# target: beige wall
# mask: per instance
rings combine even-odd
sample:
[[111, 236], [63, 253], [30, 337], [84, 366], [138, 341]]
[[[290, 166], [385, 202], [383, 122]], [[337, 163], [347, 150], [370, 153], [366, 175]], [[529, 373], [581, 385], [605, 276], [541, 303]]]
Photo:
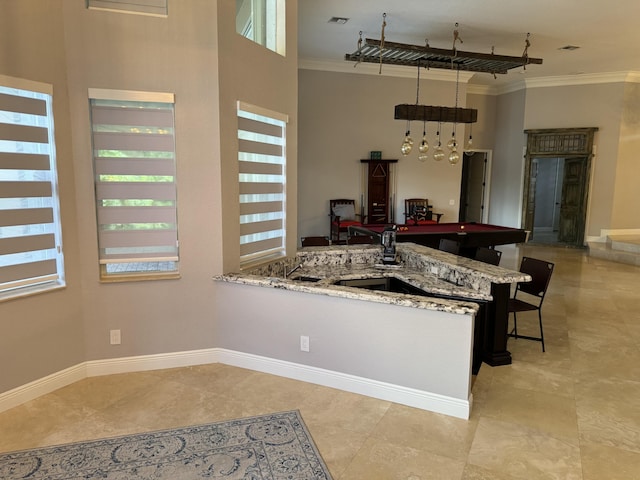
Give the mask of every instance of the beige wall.
[[[89, 10], [81, 0], [0, 0], [0, 31], [4, 41], [0, 54], [0, 73], [54, 84], [54, 107], [67, 281], [67, 289], [0, 303], [0, 393], [87, 360], [195, 350], [215, 347], [214, 283], [211, 276], [238, 268], [237, 145], [236, 100], [241, 100], [288, 114], [288, 190], [294, 201], [288, 203], [288, 213], [296, 219], [297, 91], [297, 2], [287, 2], [287, 58], [281, 57], [236, 35], [234, 1], [193, 0], [171, 3], [169, 18], [162, 18]], [[99, 279], [88, 99], [88, 88], [169, 92], [175, 94], [178, 211], [181, 279], [104, 284]], [[122, 345], [109, 346], [109, 329], [121, 329]], [[297, 236], [295, 219], [287, 225], [293, 250]]]
[[[85, 9], [84, 2], [64, 2], [68, 82], [72, 116], [73, 151], [80, 241], [78, 253], [82, 267], [81, 273], [86, 360], [187, 350], [210, 347], [214, 338], [210, 299], [211, 275], [221, 270], [221, 249], [217, 225], [221, 222], [219, 172], [220, 168], [217, 68], [217, 12], [214, 4], [205, 0], [194, 0], [187, 9], [180, 3], [173, 5], [168, 19]], [[181, 279], [173, 280], [105, 284], [99, 282], [90, 128], [87, 93], [89, 88], [168, 92], [175, 94], [176, 150]], [[121, 329], [122, 345], [110, 346], [109, 329]]]
[[[619, 164], [626, 175], [631, 173], [627, 167], [629, 153], [620, 153], [620, 133], [624, 102], [625, 83], [615, 83], [529, 88], [526, 92], [526, 103], [524, 115], [524, 129], [553, 128], [595, 127], [599, 129], [595, 136], [596, 153], [592, 161], [591, 184], [588, 213], [585, 232], [587, 236], [599, 236], [602, 229], [621, 228], [623, 224], [630, 228], [635, 222], [635, 229], [639, 226], [637, 211], [632, 218], [628, 209], [622, 209], [616, 226], [613, 221], [614, 208], [619, 207], [614, 204], [614, 192], [617, 192], [619, 180], [623, 191], [628, 191], [628, 180], [616, 179]], [[637, 171], [631, 177], [637, 178]]]
[[[235, 22], [222, 20], [235, 18], [235, 2], [221, 0], [218, 4], [220, 47], [219, 51], [220, 113], [221, 121], [219, 127], [220, 142], [222, 197], [222, 224], [226, 227], [222, 231], [222, 240], [224, 248], [223, 268], [225, 272], [239, 271], [239, 224], [236, 109], [238, 100], [287, 115], [289, 120], [286, 129], [287, 169], [286, 174], [287, 218], [293, 219], [287, 223], [287, 250], [295, 252], [297, 235], [297, 171], [298, 141], [297, 34], [297, 2], [287, 2], [287, 14], [286, 57], [269, 51], [235, 33]], [[217, 130], [211, 130], [211, 134], [218, 135]]]
[[[397, 190], [395, 208], [397, 222], [403, 222], [403, 198], [426, 195], [437, 209], [446, 213], [443, 221], [457, 221], [461, 165], [438, 164], [430, 160], [424, 164], [418, 162], [416, 152], [403, 158], [398, 151], [407, 124], [393, 119], [394, 104], [415, 102], [415, 79], [371, 75], [301, 70], [299, 74], [300, 130], [300, 155], [298, 228], [300, 235], [328, 235], [328, 199], [345, 197], [359, 199], [363, 189], [360, 159], [367, 158], [370, 150], [382, 150], [384, 158], [397, 158]], [[640, 149], [638, 110], [640, 102], [640, 90], [636, 83], [613, 82], [582, 85], [552, 86], [532, 86], [497, 95], [488, 95], [472, 89], [466, 97], [467, 107], [478, 109], [478, 122], [473, 125], [474, 148], [492, 151], [491, 186], [489, 202], [489, 223], [518, 227], [521, 223], [523, 169], [526, 140], [524, 129], [580, 127], [599, 127], [595, 138], [596, 154], [592, 163], [592, 176], [586, 230], [587, 237], [598, 237], [606, 229], [634, 229], [640, 226], [640, 215], [635, 198], [638, 170], [635, 153]], [[454, 98], [454, 83], [434, 80], [421, 80], [420, 103], [450, 105]], [[422, 127], [415, 122], [411, 128], [414, 140], [420, 139]], [[432, 148], [435, 144], [433, 125], [429, 125], [428, 134]], [[445, 125], [442, 139], [449, 139], [451, 126]], [[468, 125], [464, 139], [469, 135]], [[453, 198], [455, 206], [448, 205]]]
[[[407, 157], [401, 156], [400, 149], [406, 128], [406, 121], [394, 120], [394, 105], [403, 103], [414, 104], [416, 99], [416, 79], [374, 75], [330, 72], [300, 69], [299, 74], [299, 203], [298, 228], [301, 236], [329, 234], [329, 198], [355, 198], [359, 209], [361, 193], [366, 186], [362, 185], [362, 164], [359, 160], [368, 158], [371, 150], [380, 150], [384, 159], [399, 159], [394, 168], [397, 175], [397, 188], [394, 209], [396, 222], [404, 223], [404, 198], [425, 197], [430, 199], [436, 211], [445, 213], [442, 221], [457, 221], [460, 186], [461, 163], [452, 167], [446, 160], [435, 162], [431, 157], [425, 164], [418, 161], [417, 146], [422, 136], [423, 126], [421, 122], [411, 122], [411, 133], [415, 143], [413, 152]], [[455, 81], [421, 80], [420, 104], [451, 106], [455, 103]], [[427, 123], [427, 133], [431, 155], [436, 144], [437, 124]], [[452, 124], [445, 124], [441, 133], [444, 148], [453, 131]], [[466, 85], [460, 84], [459, 106], [464, 106]], [[458, 128], [458, 142], [464, 140], [464, 128]], [[454, 205], [449, 205], [449, 200], [454, 200]]]
[[638, 181], [640, 177], [640, 164], [638, 160], [640, 151], [640, 83], [627, 83], [624, 90], [622, 119], [620, 133], [620, 139], [615, 176], [615, 183], [611, 222], [611, 229], [640, 229], [640, 203], [638, 189]]
[[[1, 0], [0, 33], [2, 45], [0, 49], [0, 74], [52, 84], [54, 93], [55, 139], [57, 152], [58, 174], [62, 220], [66, 224], [62, 232], [66, 267], [67, 287], [62, 290], [6, 301], [0, 304], [0, 392], [81, 362], [85, 354], [79, 248], [77, 222], [75, 174], [73, 166], [70, 120], [63, 28], [62, 0], [42, 2], [38, 0]], [[28, 19], [29, 25], [25, 26], [21, 19]]]
[[[0, 74], [49, 83], [54, 86], [54, 108], [67, 284], [66, 289], [0, 303], [0, 393], [87, 360], [190, 350], [215, 346], [215, 285], [211, 276], [238, 268], [237, 152], [235, 103], [238, 99], [287, 114], [289, 219], [287, 244], [291, 250], [301, 235], [328, 234], [328, 199], [345, 196], [360, 198], [361, 158], [367, 158], [370, 150], [382, 150], [385, 158], [399, 158], [395, 219], [401, 220], [403, 197], [427, 195], [448, 222], [457, 220], [460, 166], [418, 162], [416, 153], [400, 159], [399, 149], [406, 125], [393, 119], [394, 104], [415, 102], [415, 79], [300, 70], [297, 88], [297, 1], [287, 2], [287, 58], [263, 50], [235, 34], [233, 2], [204, 0], [172, 3], [169, 19], [86, 10], [82, 0], [0, 0]], [[87, 88], [101, 88], [171, 92], [176, 94], [176, 128], [179, 220], [182, 276], [180, 280], [107, 284], [99, 283]], [[495, 117], [482, 111], [473, 132], [477, 148], [494, 148], [490, 222], [506, 225], [520, 224], [523, 129], [598, 126], [588, 233], [597, 236], [601, 229], [640, 227], [636, 198], [638, 138], [638, 86], [618, 83], [566, 87], [531, 88], [488, 99], [470, 96], [470, 104], [495, 109]], [[421, 89], [421, 103], [452, 105], [455, 83], [426, 79]], [[109, 346], [109, 329], [122, 329], [122, 346]], [[414, 139], [420, 138], [421, 126], [412, 126]], [[428, 133], [433, 149], [435, 132], [431, 124]], [[443, 139], [451, 134], [445, 127]]]
[[492, 150], [494, 146], [496, 123], [497, 96], [493, 95], [470, 93], [467, 96], [467, 107], [477, 109], [478, 120], [476, 123], [467, 125], [465, 139], [466, 140], [471, 132], [473, 139], [473, 148], [480, 150]]
[[491, 192], [489, 204], [489, 223], [499, 225], [514, 227], [521, 227], [522, 191], [522, 180], [524, 163], [523, 150], [525, 143], [524, 126], [525, 90], [518, 90], [498, 96], [496, 104], [496, 118], [494, 144], [493, 161], [491, 176]]

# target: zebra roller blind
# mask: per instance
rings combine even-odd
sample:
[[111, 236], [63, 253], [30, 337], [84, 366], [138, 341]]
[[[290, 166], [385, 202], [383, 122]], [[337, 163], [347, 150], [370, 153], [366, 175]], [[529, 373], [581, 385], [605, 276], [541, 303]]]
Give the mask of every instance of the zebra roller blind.
[[240, 230], [240, 246], [241, 266], [267, 256], [284, 255], [285, 250], [286, 202], [286, 159], [285, 138], [286, 116], [240, 102], [238, 108], [238, 117]]
[[64, 275], [55, 154], [50, 86], [0, 76], [0, 293], [7, 292], [11, 295], [30, 287], [46, 288], [64, 284]]
[[[178, 261], [177, 197], [176, 188], [174, 122], [174, 103], [95, 98], [91, 98], [91, 111], [99, 251], [100, 264], [111, 265], [106, 273], [129, 273], [134, 271], [175, 270], [173, 263]], [[128, 264], [123, 272], [123, 265], [118, 269], [115, 264]]]

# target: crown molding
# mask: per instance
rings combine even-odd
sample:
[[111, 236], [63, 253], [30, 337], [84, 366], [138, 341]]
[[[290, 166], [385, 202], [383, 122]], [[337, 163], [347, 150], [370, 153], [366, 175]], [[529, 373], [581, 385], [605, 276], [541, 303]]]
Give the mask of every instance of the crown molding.
[[[298, 69], [326, 71], [344, 73], [376, 75], [416, 79], [416, 68], [410, 67], [391, 65], [383, 65], [381, 74], [379, 65], [365, 62], [357, 63], [349, 61], [333, 61], [313, 59], [300, 59], [298, 63]], [[420, 74], [421, 80], [429, 80], [455, 82], [458, 79], [460, 83], [467, 83], [473, 76], [476, 72], [470, 72], [462, 71], [458, 72], [440, 69], [421, 69]]]
[[474, 84], [468, 84], [466, 92], [467, 94], [484, 95], [498, 95], [498, 91], [499, 87], [494, 85]]
[[[512, 82], [498, 85], [476, 84], [468, 84], [469, 80], [474, 76], [476, 72], [460, 72], [438, 69], [421, 70], [420, 79], [455, 82], [458, 73], [460, 83], [467, 84], [466, 94], [487, 95], [496, 96], [515, 92], [524, 89], [614, 83], [640, 83], [640, 71], [611, 72], [528, 78], [519, 78]], [[381, 74], [379, 65], [365, 62], [357, 63], [346, 61], [337, 61], [313, 59], [299, 59], [298, 69], [325, 71], [343, 73], [378, 75], [406, 78], [416, 78], [416, 71], [414, 67], [408, 67], [392, 65], [384, 65]]]
[[569, 75], [529, 78], [522, 78], [510, 83], [495, 86], [470, 84], [467, 88], [467, 93], [483, 95], [501, 95], [515, 92], [520, 90], [527, 89], [566, 86], [590, 85], [597, 84], [620, 83], [640, 83], [640, 72], [605, 72], [605, 73]]
[[525, 79], [526, 88], [537, 88], [563, 86], [590, 85], [590, 84], [623, 83], [629, 82], [636, 83], [640, 83], [640, 72], [626, 71], [628, 72], [609, 72], [589, 74], [580, 74], [561, 76], [554, 76]]

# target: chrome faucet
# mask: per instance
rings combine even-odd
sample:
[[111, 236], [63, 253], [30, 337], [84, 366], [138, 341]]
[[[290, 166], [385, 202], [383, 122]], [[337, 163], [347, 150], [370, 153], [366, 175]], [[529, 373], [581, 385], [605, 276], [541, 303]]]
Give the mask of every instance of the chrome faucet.
[[394, 225], [385, 226], [382, 236], [383, 254], [383, 264], [393, 264], [397, 263], [396, 254], [396, 233], [397, 227], [394, 223]]
[[287, 268], [285, 264], [284, 269], [284, 277], [285, 279], [289, 277], [289, 276], [297, 270], [302, 267], [302, 263], [299, 263], [299, 264], [287, 272]]

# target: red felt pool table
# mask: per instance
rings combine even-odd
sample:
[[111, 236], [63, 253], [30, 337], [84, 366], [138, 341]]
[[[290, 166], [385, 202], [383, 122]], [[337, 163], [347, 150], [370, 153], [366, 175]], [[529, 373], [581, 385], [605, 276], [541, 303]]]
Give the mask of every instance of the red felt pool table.
[[[438, 223], [423, 225], [413, 225], [409, 224], [397, 225], [396, 242], [410, 242], [438, 249], [440, 239], [447, 238], [459, 242], [461, 247], [461, 254], [467, 256], [473, 256], [478, 246], [492, 247], [499, 245], [524, 242], [526, 238], [526, 231], [521, 229], [471, 222], [462, 222], [458, 223]], [[381, 235], [385, 227], [385, 224], [368, 224], [361, 226]]]

